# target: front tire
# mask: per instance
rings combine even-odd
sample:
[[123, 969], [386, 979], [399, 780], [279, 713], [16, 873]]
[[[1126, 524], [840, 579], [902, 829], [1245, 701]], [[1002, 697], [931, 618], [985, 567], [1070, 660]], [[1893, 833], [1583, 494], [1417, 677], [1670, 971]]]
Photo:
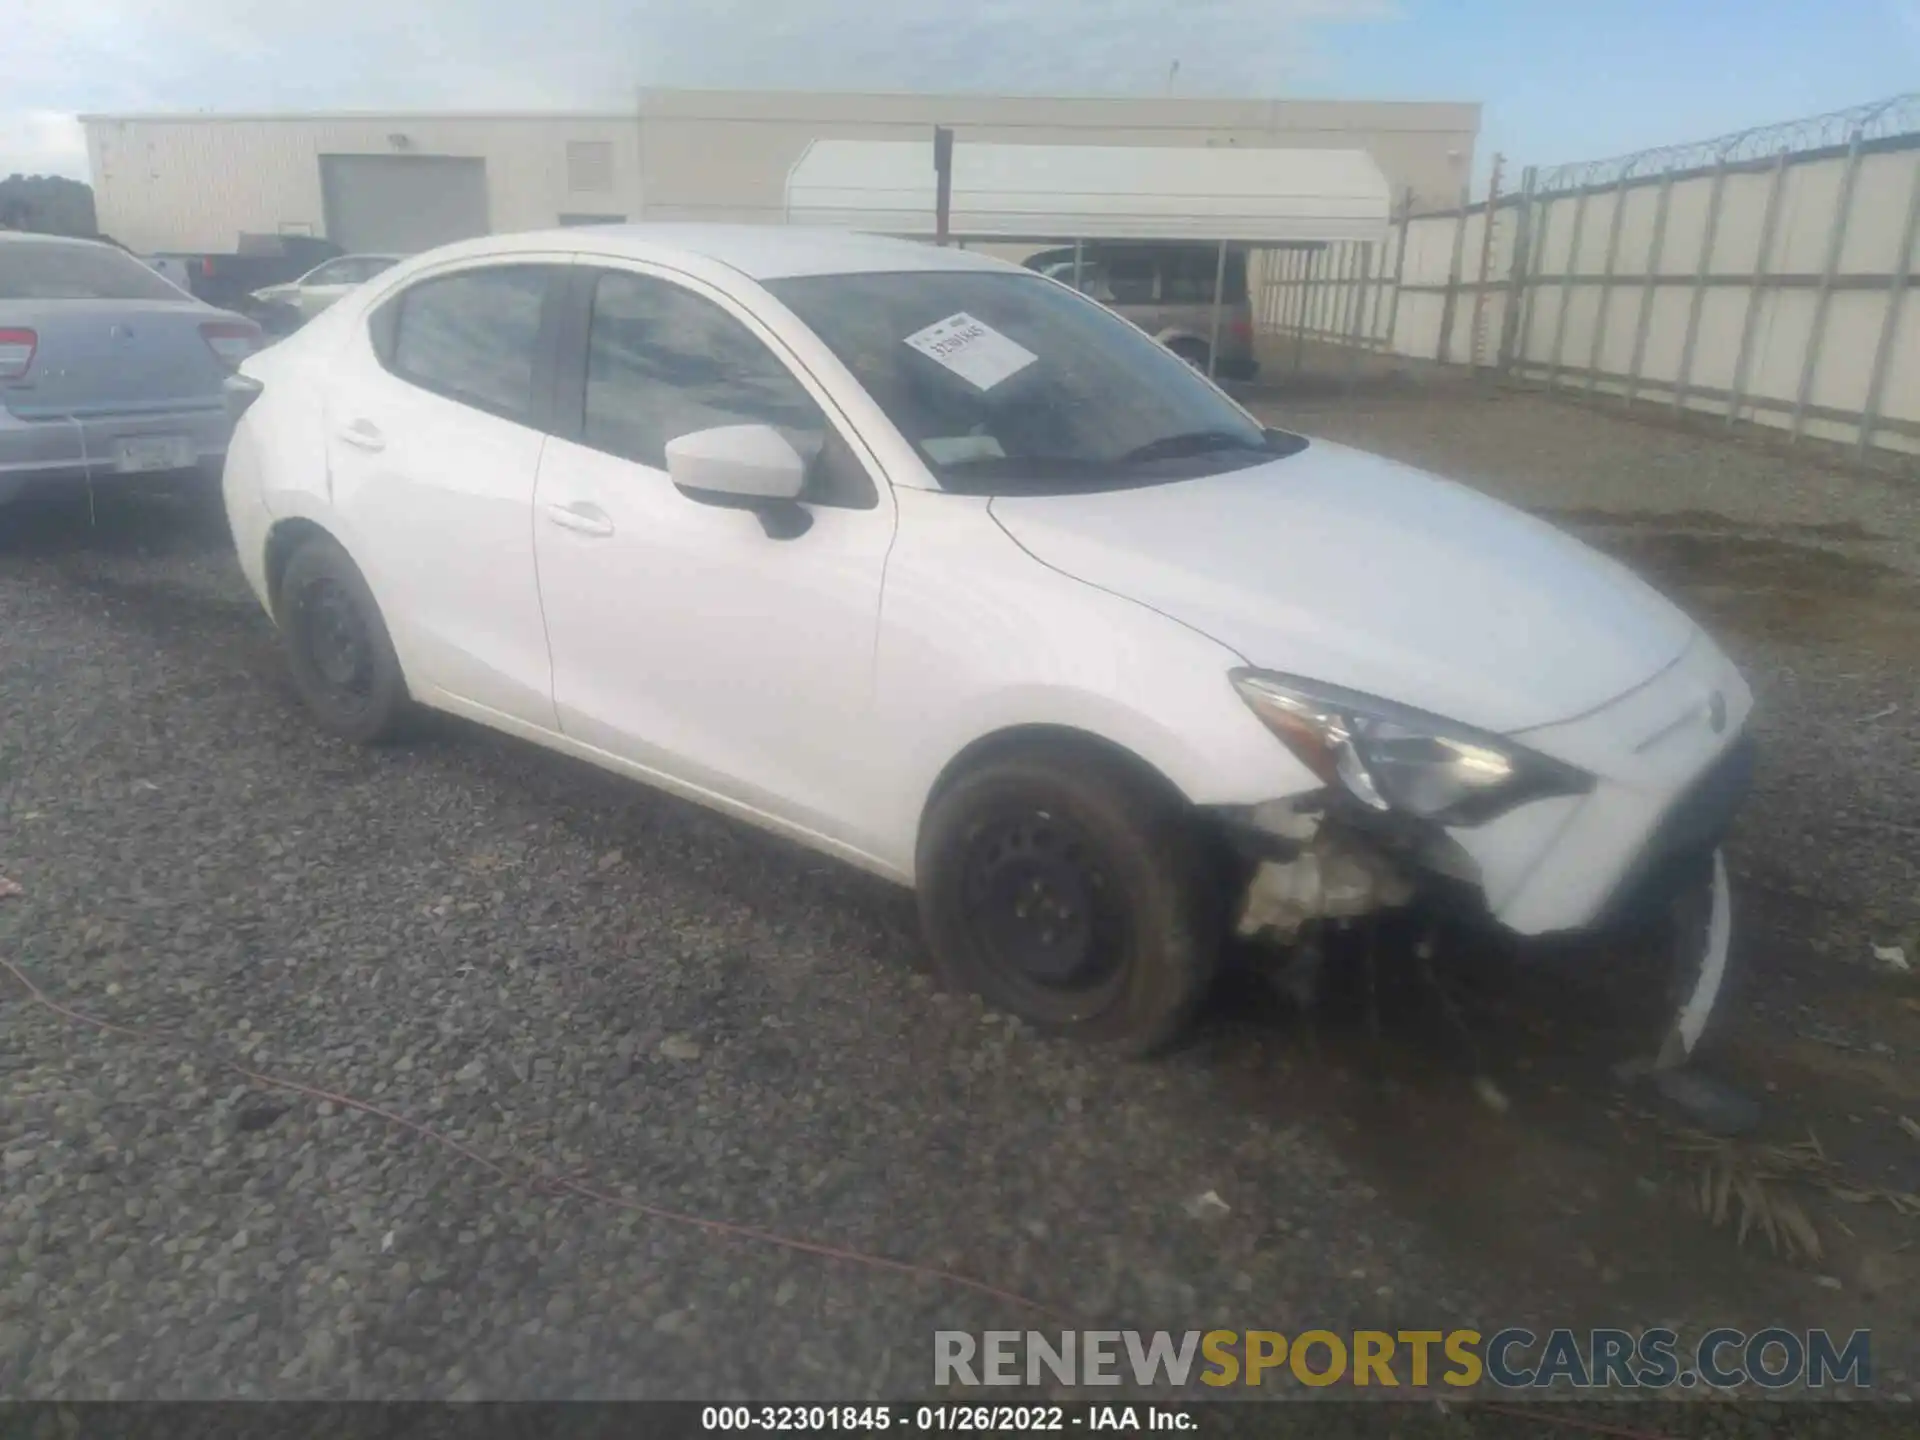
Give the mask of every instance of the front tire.
[[1220, 912], [1185, 808], [1119, 764], [1069, 746], [995, 756], [962, 775], [934, 799], [923, 825], [917, 857], [919, 900], [925, 934], [941, 978], [1050, 1033], [1103, 1043], [1132, 1055], [1149, 1055], [1179, 1038], [1206, 997], [1217, 970], [1221, 941]]
[[329, 537], [315, 536], [301, 543], [287, 562], [276, 596], [276, 612], [296, 689], [315, 718], [331, 733], [357, 744], [375, 744], [398, 737], [407, 718], [408, 700], [404, 678], [379, 608], [367, 583], [344, 549]]

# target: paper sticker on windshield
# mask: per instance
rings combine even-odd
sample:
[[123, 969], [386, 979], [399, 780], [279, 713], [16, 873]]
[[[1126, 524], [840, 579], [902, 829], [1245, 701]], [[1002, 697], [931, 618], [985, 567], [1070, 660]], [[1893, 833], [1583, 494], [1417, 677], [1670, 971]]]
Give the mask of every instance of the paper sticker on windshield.
[[905, 338], [905, 342], [983, 391], [994, 387], [1036, 361], [1037, 355], [962, 311]]

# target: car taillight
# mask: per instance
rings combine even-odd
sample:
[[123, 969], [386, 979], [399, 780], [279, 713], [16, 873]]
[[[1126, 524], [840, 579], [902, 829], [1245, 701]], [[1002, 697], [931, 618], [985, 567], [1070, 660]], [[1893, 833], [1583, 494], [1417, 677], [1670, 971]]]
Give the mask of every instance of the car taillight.
[[258, 326], [245, 322], [208, 322], [199, 326], [203, 338], [221, 362], [230, 368], [235, 368], [258, 348], [262, 333]]
[[1229, 332], [1236, 338], [1241, 339], [1250, 338], [1253, 332], [1253, 324], [1249, 317], [1241, 316], [1236, 316], [1229, 322]]
[[214, 264], [211, 256], [203, 256], [200, 265], [200, 272], [203, 277], [210, 278], [214, 275]]
[[15, 328], [0, 328], [0, 380], [17, 380], [24, 376], [31, 365], [37, 346], [37, 334], [33, 329]]

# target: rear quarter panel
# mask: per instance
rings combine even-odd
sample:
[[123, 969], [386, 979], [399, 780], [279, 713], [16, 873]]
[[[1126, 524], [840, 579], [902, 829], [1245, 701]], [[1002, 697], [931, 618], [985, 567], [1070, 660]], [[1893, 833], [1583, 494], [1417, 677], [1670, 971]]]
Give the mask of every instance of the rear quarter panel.
[[229, 515], [242, 568], [259, 599], [272, 610], [266, 580], [266, 547], [273, 524], [291, 518], [305, 518], [331, 529], [330, 496], [324, 400], [326, 375], [342, 345], [343, 327], [318, 322], [246, 359], [240, 373], [261, 383], [262, 391], [240, 419], [228, 452], [223, 479]]

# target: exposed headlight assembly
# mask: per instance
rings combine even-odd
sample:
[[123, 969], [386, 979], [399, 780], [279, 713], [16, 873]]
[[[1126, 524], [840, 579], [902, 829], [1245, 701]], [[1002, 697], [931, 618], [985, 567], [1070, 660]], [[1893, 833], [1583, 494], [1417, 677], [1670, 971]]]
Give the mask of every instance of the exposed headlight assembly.
[[1319, 777], [1376, 811], [1401, 813], [1451, 826], [1477, 825], [1530, 800], [1583, 793], [1594, 783], [1587, 774], [1506, 739], [1336, 686], [1244, 668], [1230, 674], [1237, 691], [1260, 719]]

